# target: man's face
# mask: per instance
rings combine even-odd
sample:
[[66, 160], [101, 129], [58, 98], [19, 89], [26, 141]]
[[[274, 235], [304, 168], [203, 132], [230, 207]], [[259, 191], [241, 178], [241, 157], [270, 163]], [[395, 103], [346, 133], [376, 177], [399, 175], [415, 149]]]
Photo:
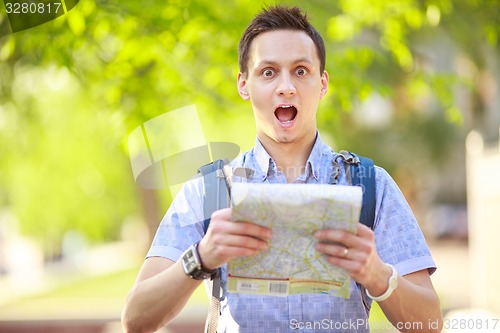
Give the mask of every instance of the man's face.
[[257, 36], [252, 42], [247, 66], [249, 75], [238, 74], [238, 89], [242, 98], [251, 101], [255, 116], [258, 138], [265, 145], [272, 142], [281, 143], [307, 143], [315, 137], [316, 129], [316, 113], [319, 101], [323, 98], [326, 93], [328, 85], [328, 75], [326, 71], [320, 74], [320, 63], [314, 42], [305, 32], [289, 30], [277, 30], [263, 33]]

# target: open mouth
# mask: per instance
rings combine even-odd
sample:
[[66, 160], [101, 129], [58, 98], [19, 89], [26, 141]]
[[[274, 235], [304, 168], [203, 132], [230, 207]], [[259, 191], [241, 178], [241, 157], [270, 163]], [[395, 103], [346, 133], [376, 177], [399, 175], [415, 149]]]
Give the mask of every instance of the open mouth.
[[285, 125], [287, 124], [291, 124], [295, 118], [297, 114], [297, 109], [292, 105], [281, 105], [275, 109], [275, 116], [281, 124]]

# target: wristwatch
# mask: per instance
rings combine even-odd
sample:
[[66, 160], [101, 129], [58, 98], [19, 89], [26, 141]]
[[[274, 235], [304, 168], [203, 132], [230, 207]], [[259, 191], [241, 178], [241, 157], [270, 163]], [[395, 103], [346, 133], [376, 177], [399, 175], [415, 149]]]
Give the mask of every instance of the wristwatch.
[[386, 263], [386, 265], [390, 267], [392, 271], [392, 273], [388, 281], [388, 287], [386, 291], [381, 295], [377, 297], [371, 296], [367, 289], [364, 290], [366, 290], [366, 294], [373, 300], [379, 302], [383, 301], [390, 297], [393, 291], [397, 288], [398, 284], [398, 274], [395, 268], [391, 265]]
[[184, 253], [181, 258], [182, 266], [184, 270], [185, 274], [191, 278], [198, 280], [212, 279], [217, 276], [219, 270], [217, 269], [210, 271], [203, 268], [201, 260], [198, 251], [198, 244], [200, 243], [195, 243], [188, 248]]

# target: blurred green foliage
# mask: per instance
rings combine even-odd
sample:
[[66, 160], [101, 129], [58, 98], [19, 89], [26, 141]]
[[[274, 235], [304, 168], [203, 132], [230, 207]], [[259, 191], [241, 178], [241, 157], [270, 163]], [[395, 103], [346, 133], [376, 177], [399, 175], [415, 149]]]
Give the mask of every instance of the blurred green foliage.
[[[0, 12], [0, 113], [0, 205], [14, 211], [23, 232], [38, 239], [48, 254], [58, 253], [65, 231], [78, 230], [94, 242], [119, 238], [120, 226], [128, 216], [140, 215], [141, 203], [130, 169], [126, 144], [128, 133], [148, 119], [185, 105], [197, 104], [207, 140], [238, 143], [244, 151], [253, 145], [255, 133], [250, 105], [239, 98], [236, 87], [238, 41], [248, 22], [263, 7], [263, 2], [246, 0], [226, 1], [183, 0], [153, 1], [107, 1], [83, 0], [67, 14], [35, 28], [10, 35], [6, 12]], [[445, 157], [464, 123], [464, 112], [456, 102], [456, 90], [459, 85], [472, 94], [478, 89], [473, 76], [459, 76], [451, 63], [444, 67], [428, 58], [423, 50], [434, 47], [439, 50], [440, 37], [452, 42], [458, 52], [463, 54], [478, 71], [486, 66], [484, 49], [499, 51], [499, 6], [497, 0], [394, 0], [380, 1], [358, 0], [313, 0], [308, 2], [284, 1], [303, 8], [323, 35], [327, 46], [327, 69], [330, 74], [330, 89], [318, 115], [318, 125], [325, 138], [337, 148], [345, 148], [374, 157], [378, 163], [391, 169], [403, 159], [410, 159], [419, 151], [422, 163]], [[390, 101], [392, 113], [388, 122], [378, 126], [363, 126], [350, 112], [375, 96]], [[482, 117], [480, 104], [471, 117]]]

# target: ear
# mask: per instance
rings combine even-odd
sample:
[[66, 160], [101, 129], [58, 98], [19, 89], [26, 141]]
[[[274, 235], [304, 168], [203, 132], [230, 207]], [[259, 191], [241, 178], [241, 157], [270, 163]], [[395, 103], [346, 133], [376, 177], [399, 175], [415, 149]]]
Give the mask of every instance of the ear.
[[322, 87], [320, 93], [320, 99], [324, 99], [323, 98], [326, 94], [328, 90], [329, 75], [328, 74], [326, 70], [325, 70], [322, 75], [321, 78], [321, 85]]
[[238, 89], [238, 91], [241, 97], [245, 100], [249, 100], [250, 98], [249, 94], [247, 90], [247, 80], [245, 75], [240, 72], [238, 75], [237, 83]]

